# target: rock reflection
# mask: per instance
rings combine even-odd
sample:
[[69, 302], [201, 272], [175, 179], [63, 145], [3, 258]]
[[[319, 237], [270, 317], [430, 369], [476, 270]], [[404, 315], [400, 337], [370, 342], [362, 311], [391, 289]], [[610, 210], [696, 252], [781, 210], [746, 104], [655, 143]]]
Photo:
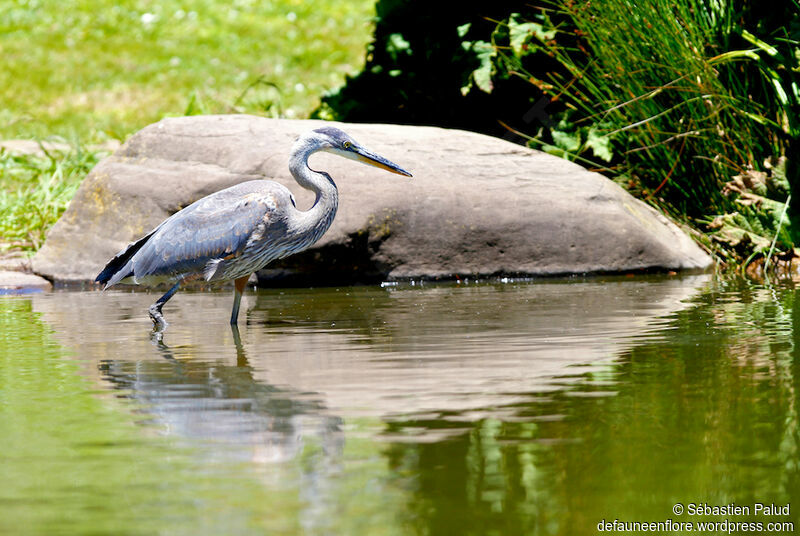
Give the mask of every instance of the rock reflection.
[[[253, 460], [283, 460], [297, 456], [304, 441], [318, 442], [323, 452], [335, 453], [340, 447], [342, 418], [390, 419], [427, 412], [462, 423], [490, 416], [507, 417], [509, 407], [530, 400], [539, 393], [557, 391], [618, 355], [670, 313], [677, 310], [709, 280], [705, 275], [685, 278], [613, 279], [582, 282], [556, 281], [535, 284], [433, 285], [424, 287], [266, 290], [247, 297], [240, 320], [246, 325], [240, 334], [228, 326], [229, 293], [183, 293], [169, 304], [170, 329], [152, 342], [147, 339], [150, 323], [144, 313], [153, 297], [145, 293], [113, 292], [59, 292], [35, 298], [35, 306], [65, 346], [76, 349], [88, 376], [140, 402], [151, 419], [175, 435], [250, 446]], [[419, 440], [434, 440], [454, 434], [455, 430], [427, 429]]]

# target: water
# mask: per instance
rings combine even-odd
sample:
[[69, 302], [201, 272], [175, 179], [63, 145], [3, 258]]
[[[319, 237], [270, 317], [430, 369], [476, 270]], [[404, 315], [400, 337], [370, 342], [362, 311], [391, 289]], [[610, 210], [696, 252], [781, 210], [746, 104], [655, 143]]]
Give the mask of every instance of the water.
[[[181, 292], [164, 308], [170, 327], [161, 339], [152, 336], [145, 309], [158, 296], [139, 292], [58, 292], [0, 298], [0, 534], [216, 535], [221, 534], [456, 534], [597, 535], [600, 521], [678, 522], [735, 521], [799, 523], [800, 473], [798, 417], [800, 306], [792, 284], [772, 287], [693, 276], [575, 280], [515, 283], [267, 290], [245, 296], [239, 334], [228, 326], [231, 292]], [[750, 515], [676, 515], [677, 505], [747, 505]], [[753, 511], [756, 502], [791, 509], [771, 517]]]

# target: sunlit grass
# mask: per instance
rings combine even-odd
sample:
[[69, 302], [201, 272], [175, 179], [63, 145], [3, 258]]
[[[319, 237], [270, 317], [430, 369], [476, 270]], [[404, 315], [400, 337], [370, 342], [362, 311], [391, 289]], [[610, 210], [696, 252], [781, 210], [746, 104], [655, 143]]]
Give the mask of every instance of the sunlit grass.
[[374, 0], [303, 2], [299, 0], [266, 1], [252, 0], [182, 2], [171, 0], [156, 3], [139, 0], [13, 0], [4, 2], [0, 14], [0, 139], [74, 139], [75, 149], [46, 156], [0, 154], [0, 254], [12, 248], [32, 252], [41, 247], [47, 230], [58, 219], [85, 175], [98, 160], [98, 154], [82, 148], [111, 138], [123, 141], [139, 129], [166, 116], [205, 113], [251, 113], [275, 117], [307, 117], [325, 91], [342, 83], [345, 75], [359, 71], [371, 33]]
[[66, 208], [83, 178], [103, 154], [78, 147], [74, 147], [66, 151], [54, 151], [43, 154], [13, 154], [0, 148], [0, 254], [12, 249], [32, 252], [43, 244], [46, 232], [57, 220]]
[[[367, 0], [304, 2], [297, 0], [271, 2], [252, 0], [205, 0], [188, 4], [175, 0], [161, 2], [102, 0], [11, 0], [0, 11], [0, 138], [43, 138], [54, 135], [90, 142], [110, 137], [120, 139], [166, 115], [180, 115], [186, 112], [246, 112], [304, 118], [318, 103], [321, 93], [342, 83], [345, 74], [357, 72], [363, 62], [364, 50], [370, 36], [374, 2]], [[257, 79], [262, 81], [243, 94]]]

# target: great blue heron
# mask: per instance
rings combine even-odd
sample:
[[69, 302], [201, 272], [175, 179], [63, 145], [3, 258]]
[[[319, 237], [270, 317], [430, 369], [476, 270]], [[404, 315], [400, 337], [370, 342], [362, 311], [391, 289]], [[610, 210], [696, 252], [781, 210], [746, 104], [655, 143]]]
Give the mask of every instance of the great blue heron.
[[156, 328], [167, 327], [161, 308], [177, 291], [181, 283], [202, 277], [207, 281], [235, 281], [234, 300], [230, 323], [236, 325], [243, 290], [251, 274], [271, 261], [282, 258], [307, 248], [317, 241], [331, 225], [338, 207], [338, 192], [334, 181], [327, 173], [310, 169], [307, 158], [316, 151], [326, 151], [406, 176], [412, 175], [390, 161], [367, 150], [342, 131], [333, 127], [322, 127], [301, 135], [293, 145], [288, 168], [298, 184], [316, 193], [316, 200], [308, 211], [298, 210], [291, 192], [281, 184], [266, 180], [248, 181], [206, 196], [169, 217], [145, 236], [130, 244], [111, 259], [95, 280], [107, 288], [120, 282], [150, 285], [173, 281], [174, 285], [148, 309]]

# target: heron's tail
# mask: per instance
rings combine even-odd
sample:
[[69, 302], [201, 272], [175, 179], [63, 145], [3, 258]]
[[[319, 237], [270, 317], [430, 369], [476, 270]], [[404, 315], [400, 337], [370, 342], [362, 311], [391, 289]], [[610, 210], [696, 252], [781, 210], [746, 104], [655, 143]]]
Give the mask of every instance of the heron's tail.
[[134, 274], [130, 264], [130, 260], [144, 245], [150, 237], [154, 234], [155, 230], [154, 231], [132, 243], [118, 253], [108, 262], [104, 268], [96, 278], [95, 282], [103, 284], [105, 289]]

